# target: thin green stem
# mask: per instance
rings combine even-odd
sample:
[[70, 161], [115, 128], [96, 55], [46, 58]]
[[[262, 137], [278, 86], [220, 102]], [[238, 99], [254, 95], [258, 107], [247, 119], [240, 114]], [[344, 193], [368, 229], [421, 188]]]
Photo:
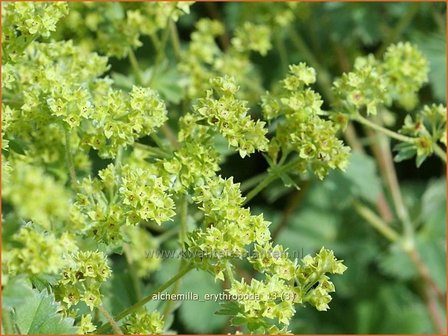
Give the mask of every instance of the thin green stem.
[[262, 180], [260, 184], [259, 184], [246, 195], [245, 200], [243, 203], [244, 206], [246, 204], [251, 200], [260, 192], [267, 187], [267, 186], [278, 178], [279, 178], [281, 174], [287, 171], [292, 168], [299, 162], [300, 158], [297, 158], [293, 160], [286, 164], [281, 166], [277, 166], [276, 169], [271, 169], [271, 170], [267, 176]]
[[185, 240], [186, 242], [188, 227], [187, 229], [188, 211], [188, 200], [187, 195], [182, 195], [180, 201], [180, 225], [179, 242], [181, 249], [184, 249], [185, 245]]
[[155, 78], [158, 71], [160, 65], [165, 57], [165, 51], [168, 39], [171, 31], [169, 22], [172, 20], [169, 18], [166, 23], [165, 29], [162, 36], [162, 39], [157, 50], [157, 54], [155, 62], [153, 66], [152, 72], [150, 78], [148, 82], [148, 86], [151, 86]]
[[131, 261], [130, 254], [131, 256], [130, 246], [127, 244], [123, 244], [123, 249], [125, 253], [126, 260], [128, 264], [131, 278], [134, 288], [136, 294], [137, 300], [140, 298], [141, 294], [141, 283], [137, 274], [137, 271], [135, 263]]
[[176, 60], [179, 61], [181, 60], [181, 50], [180, 41], [177, 29], [177, 27], [174, 21], [170, 19], [169, 26], [171, 34], [171, 39], [175, 57], [176, 57]]
[[139, 66], [136, 56], [133, 50], [131, 49], [129, 53], [129, 60], [136, 79], [137, 84], [142, 85], [144, 84], [142, 73]]
[[355, 209], [361, 217], [365, 219], [369, 224], [390, 241], [393, 242], [397, 241], [401, 237], [398, 233], [390, 227], [376, 214], [370, 209], [364, 205], [357, 201], [356, 200], [353, 204]]
[[[192, 270], [195, 267], [191, 265], [187, 265], [169, 280], [160, 286], [151, 293], [133, 305], [124, 310], [115, 317], [113, 321], [119, 321], [130, 314], [134, 312], [144, 305], [152, 300], [154, 296], [170, 287], [172, 285], [179, 279]], [[102, 325], [97, 331], [98, 334], [102, 334], [106, 331], [110, 324], [109, 322]]]
[[317, 80], [323, 92], [327, 99], [331, 100], [333, 99], [333, 95], [331, 91], [331, 77], [328, 71], [321, 65], [300, 35], [295, 29], [291, 28], [289, 30], [289, 35], [292, 41], [296, 48], [300, 51], [301, 55], [312, 67], [316, 69], [318, 73]]
[[264, 180], [248, 193], [246, 197], [245, 198], [245, 202], [244, 200], [243, 205], [247, 204], [250, 200], [251, 200], [260, 192], [265, 188], [271, 183], [278, 178], [278, 176], [273, 174], [269, 174]]
[[446, 163], [447, 163], [447, 155], [446, 151], [441, 148], [438, 144], [434, 144], [434, 151], [436, 155], [440, 158]]
[[382, 161], [383, 165], [381, 167], [383, 173], [390, 190], [395, 209], [396, 209], [397, 215], [403, 226], [405, 236], [408, 242], [413, 244], [414, 236], [414, 228], [411, 221], [408, 210], [405, 204], [401, 191], [390, 147], [390, 139], [381, 134], [378, 134], [379, 138], [379, 144], [378, 148], [381, 154], [378, 159]]
[[287, 52], [283, 38], [278, 35], [275, 36], [275, 41], [280, 58], [281, 68], [282, 66], [282, 71], [286, 73], [288, 70], [288, 59]]
[[242, 182], [240, 186], [240, 190], [243, 192], [244, 192], [253, 187], [259, 183], [263, 180], [268, 176], [268, 173], [267, 172], [263, 172], [263, 173], [253, 176], [250, 178]]
[[229, 261], [227, 261], [226, 264], [226, 270], [225, 268], [226, 275], [230, 284], [234, 281], [234, 277], [233, 272], [231, 268], [231, 265]]
[[73, 160], [72, 151], [71, 147], [70, 132], [66, 129], [64, 130], [65, 136], [66, 157], [66, 159], [67, 167], [69, 171], [71, 183], [73, 191], [77, 191], [77, 179], [76, 172]]
[[415, 143], [416, 139], [411, 137], [405, 136], [401, 134], [395, 132], [381, 126], [367, 119], [360, 115], [355, 115], [353, 119], [364, 125], [365, 125], [390, 137], [403, 142], [411, 143]]
[[[188, 200], [187, 195], [183, 194], [180, 198], [180, 224], [179, 241], [179, 245], [182, 251], [185, 247], [185, 243], [187, 235], [187, 230], [188, 208]], [[162, 315], [166, 318], [172, 312], [173, 306], [173, 301], [170, 300], [166, 302], [165, 308]], [[170, 294], [174, 294], [178, 292], [180, 285], [180, 278], [175, 283]], [[179, 271], [184, 267], [185, 263], [185, 259], [182, 259], [179, 266]]]
[[97, 306], [98, 310], [108, 321], [111, 326], [114, 333], [119, 335], [123, 335], [123, 333], [117, 323], [104, 307], [100, 306]]
[[141, 149], [155, 156], [164, 158], [168, 158], [168, 159], [172, 157], [172, 155], [166, 152], [159, 148], [155, 147], [154, 147], [140, 143], [135, 142], [133, 145], [136, 148]]

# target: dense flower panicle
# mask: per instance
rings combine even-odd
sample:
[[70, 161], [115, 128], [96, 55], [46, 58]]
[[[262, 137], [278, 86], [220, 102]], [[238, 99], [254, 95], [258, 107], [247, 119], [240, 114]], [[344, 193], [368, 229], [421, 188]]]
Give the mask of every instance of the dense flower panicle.
[[250, 210], [242, 207], [243, 199], [238, 184], [234, 184], [232, 178], [226, 180], [221, 177], [215, 177], [205, 181], [204, 185], [198, 187], [195, 191], [196, 195], [193, 200], [199, 204], [199, 208], [204, 214], [204, 228], [195, 230], [189, 235], [188, 248], [196, 257], [195, 262], [202, 268], [212, 271], [216, 278], [223, 279], [227, 260], [234, 257], [241, 258], [245, 256], [247, 246], [253, 243], [264, 244], [270, 240], [270, 232], [268, 228], [270, 223], [264, 220], [263, 215], [251, 215]]
[[283, 87], [278, 94], [267, 93], [262, 100], [263, 115], [269, 120], [280, 119], [276, 126], [276, 133], [270, 142], [268, 152], [275, 163], [282, 158], [284, 159], [291, 153], [297, 153], [300, 160], [294, 169], [298, 172], [303, 174], [310, 170], [321, 179], [325, 177], [331, 169], [344, 169], [347, 163], [349, 150], [337, 136], [338, 129], [332, 121], [323, 119], [322, 102], [321, 96], [306, 86], [315, 82], [316, 76], [314, 69], [308, 67], [303, 63], [290, 66], [290, 74], [282, 81]]
[[137, 335], [146, 334], [160, 334], [163, 332], [164, 326], [163, 316], [157, 311], [152, 311], [150, 314], [145, 308], [144, 310], [131, 314], [126, 320], [124, 326], [127, 334], [133, 334]]
[[417, 100], [417, 92], [428, 80], [428, 63], [421, 52], [413, 44], [401, 42], [395, 45], [391, 45], [387, 50], [382, 61], [375, 59], [373, 55], [356, 59], [354, 71], [348, 73], [344, 73], [342, 77], [336, 80], [333, 85], [333, 92], [335, 95], [335, 100], [334, 109], [338, 112], [343, 112], [353, 115], [360, 112], [365, 108], [367, 114], [376, 114], [378, 107], [382, 105], [389, 106], [396, 101], [406, 109], [410, 110], [415, 107]]
[[296, 278], [299, 284], [298, 288], [298, 292], [302, 294], [304, 298], [303, 301], [308, 302], [319, 310], [326, 310], [329, 308], [328, 304], [331, 300], [330, 292], [334, 292], [335, 288], [333, 284], [325, 274], [327, 273], [334, 274], [343, 274], [347, 268], [342, 261], [336, 259], [332, 251], [324, 248], [322, 248], [314, 257], [307, 255], [302, 260], [302, 264], [296, 269]]
[[245, 102], [238, 99], [235, 96], [239, 89], [234, 78], [226, 77], [219, 77], [211, 80], [211, 83], [214, 90], [208, 90], [205, 98], [199, 99], [197, 104], [194, 108], [194, 113], [192, 118], [196, 124], [205, 124], [213, 131], [220, 134], [227, 139], [229, 145], [239, 150], [241, 158], [254, 153], [256, 150], [263, 151], [267, 150], [268, 141], [266, 137], [267, 130], [263, 121], [253, 121], [248, 114], [248, 109]]
[[177, 21], [180, 16], [189, 13], [189, 8], [192, 2], [150, 2], [142, 3], [132, 6], [128, 4], [115, 2], [117, 3], [69, 3], [70, 12], [66, 19], [62, 23], [59, 27], [58, 32], [61, 35], [71, 34], [75, 36], [75, 40], [80, 43], [88, 50], [95, 50], [107, 55], [119, 58], [123, 58], [127, 56], [131, 50], [136, 49], [142, 45], [141, 36], [150, 36], [167, 27], [170, 20]]
[[384, 60], [382, 66], [382, 71], [387, 78], [389, 94], [393, 100], [397, 100], [403, 107], [409, 110], [415, 107], [418, 101], [417, 94], [418, 90], [428, 81], [429, 64], [422, 52], [409, 42], [401, 43], [389, 46], [384, 56]]
[[56, 23], [68, 14], [68, 7], [65, 2], [49, 3], [21, 2], [11, 2], [2, 2], [2, 49], [3, 65], [5, 62], [18, 62], [21, 55], [31, 42], [40, 37], [48, 37], [56, 28]]
[[415, 139], [414, 143], [401, 143], [396, 146], [398, 153], [395, 159], [399, 161], [416, 156], [417, 167], [421, 165], [425, 159], [433, 153], [434, 149], [438, 142], [443, 143], [446, 147], [446, 107], [442, 105], [436, 105], [434, 104], [430, 106], [424, 106], [413, 118], [410, 114], [406, 116], [402, 127], [399, 132]]
[[167, 112], [165, 104], [154, 90], [134, 86], [128, 96], [123, 92], [111, 89], [107, 91], [106, 100], [102, 93], [95, 94], [93, 103], [95, 112], [92, 114], [90, 126], [85, 133], [83, 141], [99, 151], [100, 155], [107, 157], [115, 155], [120, 147], [133, 144], [136, 139], [143, 135], [148, 135], [152, 133], [167, 120]]
[[92, 323], [92, 315], [90, 314], [84, 314], [86, 315], [82, 315], [78, 326], [78, 334], [86, 334], [94, 332], [96, 330], [96, 326]]
[[287, 328], [295, 311], [295, 304], [308, 303], [314, 306], [319, 310], [325, 310], [329, 308], [328, 304], [331, 300], [330, 293], [335, 291], [335, 287], [326, 274], [342, 274], [346, 269], [342, 262], [335, 258], [332, 251], [323, 248], [313, 258], [309, 255], [303, 258], [301, 264], [297, 265], [286, 257], [281, 246], [273, 247], [270, 243], [263, 246], [259, 245], [255, 247], [256, 254], [250, 260], [259, 271], [268, 273], [263, 281], [252, 279], [250, 284], [243, 281], [233, 281], [228, 291], [237, 298], [237, 309], [233, 313], [233, 323], [237, 325], [247, 323], [250, 331], [257, 333], [278, 333], [274, 330], [270, 330], [273, 324], [271, 320], [277, 320], [281, 325], [283, 333]]
[[287, 327], [295, 312], [294, 303], [296, 295], [287, 282], [276, 276], [267, 276], [264, 281], [259, 281], [253, 278], [249, 284], [242, 280], [233, 282], [228, 292], [232, 295], [238, 298], [238, 304], [240, 311], [233, 319], [236, 325], [240, 321], [248, 324], [249, 330], [255, 333], [267, 333], [270, 325], [276, 324], [273, 319], [282, 324], [282, 327]]
[[61, 271], [62, 276], [55, 288], [55, 292], [56, 298], [62, 302], [68, 314], [68, 309], [81, 301], [85, 303], [91, 310], [95, 307], [101, 304], [101, 300], [102, 296], [100, 292], [100, 286], [111, 276], [111, 270], [107, 263], [107, 257], [102, 252], [84, 251], [79, 251], [73, 255], [72, 259], [65, 265], [66, 267]]
[[122, 177], [121, 179], [122, 185], [118, 191], [123, 198], [123, 204], [130, 207], [133, 211], [130, 217], [134, 216], [140, 219], [135, 223], [130, 218], [128, 224], [136, 224], [140, 221], [145, 220], [153, 220], [159, 225], [163, 222], [170, 220], [175, 214], [174, 209], [174, 202], [168, 193], [168, 186], [164, 185], [162, 178], [148, 174], [148, 172], [139, 168], [133, 168], [125, 165], [122, 169]]
[[236, 78], [241, 85], [241, 91], [238, 92], [239, 97], [245, 99], [252, 101], [258, 100], [259, 94], [262, 90], [257, 81], [247, 79], [258, 76], [250, 60], [248, 51], [253, 50], [264, 53], [270, 49], [269, 34], [266, 27], [260, 26], [256, 26], [259, 31], [259, 37], [256, 41], [251, 39], [252, 43], [249, 48], [241, 39], [247, 40], [247, 35], [244, 28], [237, 29], [238, 36], [234, 36], [228, 49], [224, 53], [220, 48], [215, 39], [224, 33], [224, 28], [221, 22], [215, 20], [205, 19], [201, 19], [196, 24], [196, 29], [191, 36], [191, 41], [187, 49], [184, 53], [179, 64], [179, 70], [188, 76], [190, 83], [187, 90], [187, 96], [191, 99], [202, 98], [210, 87], [209, 82], [210, 78], [229, 76]]
[[240, 27], [236, 29], [235, 36], [231, 42], [235, 49], [240, 52], [251, 51], [255, 51], [259, 53], [264, 56], [272, 47], [270, 39], [271, 39], [271, 32], [268, 26], [260, 25], [255, 25], [250, 22], [246, 22]]
[[[170, 219], [175, 215], [174, 209], [174, 202], [168, 192], [168, 187], [163, 183], [163, 179], [152, 174], [143, 168], [124, 165], [121, 169], [120, 175], [117, 175], [116, 167], [111, 164], [99, 173], [100, 179], [85, 178], [82, 182], [71, 215], [72, 220], [82, 231], [92, 235], [95, 239], [112, 245], [120, 243], [123, 237], [122, 228], [127, 225], [137, 225], [141, 222], [152, 220], [159, 224]], [[120, 187], [116, 187], [118, 183]]]
[[356, 113], [364, 107], [367, 114], [376, 114], [378, 106], [387, 102], [388, 96], [387, 87], [387, 82], [378, 66], [378, 62], [372, 57], [367, 58], [358, 58], [355, 63], [355, 68], [353, 72], [345, 73], [333, 83], [333, 91], [335, 95], [336, 107], [339, 110], [352, 115]]

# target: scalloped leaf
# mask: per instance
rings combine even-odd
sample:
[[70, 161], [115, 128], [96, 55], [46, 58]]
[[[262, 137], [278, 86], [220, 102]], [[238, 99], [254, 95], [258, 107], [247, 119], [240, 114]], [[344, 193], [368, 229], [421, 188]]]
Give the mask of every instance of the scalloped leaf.
[[60, 312], [60, 308], [59, 303], [55, 302], [54, 295], [49, 293], [46, 289], [40, 292], [34, 289], [31, 289], [30, 295], [17, 306], [13, 308], [15, 312], [13, 315], [15, 324], [21, 335], [22, 334], [76, 334], [77, 328], [73, 325], [75, 321], [71, 318], [64, 318]]

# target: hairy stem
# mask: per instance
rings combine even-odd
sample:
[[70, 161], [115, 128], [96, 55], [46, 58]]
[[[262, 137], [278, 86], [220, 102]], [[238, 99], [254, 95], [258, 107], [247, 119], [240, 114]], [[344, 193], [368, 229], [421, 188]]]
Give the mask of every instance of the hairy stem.
[[123, 333], [117, 323], [104, 307], [100, 306], [97, 307], [100, 312], [108, 321], [111, 326], [114, 333], [119, 335], [123, 335]]

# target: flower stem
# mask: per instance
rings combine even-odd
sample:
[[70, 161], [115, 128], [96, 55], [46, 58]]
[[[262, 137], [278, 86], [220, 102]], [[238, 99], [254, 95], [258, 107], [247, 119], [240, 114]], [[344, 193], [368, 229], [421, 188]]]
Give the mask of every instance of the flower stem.
[[411, 137], [405, 136], [390, 130], [379, 125], [367, 119], [360, 115], [358, 115], [353, 117], [353, 119], [364, 125], [389, 136], [390, 137], [403, 142], [411, 143], [415, 143], [416, 139]]
[[438, 144], [434, 144], [434, 151], [436, 155], [440, 157], [446, 164], [447, 162], [447, 155], [446, 151], [441, 148]]
[[70, 132], [66, 129], [64, 130], [65, 134], [65, 139], [66, 155], [66, 159], [67, 167], [69, 171], [71, 183], [73, 191], [77, 191], [77, 179], [76, 172], [73, 160], [71, 146], [70, 136]]
[[354, 201], [353, 205], [358, 214], [363, 218], [373, 227], [380, 233], [390, 241], [393, 242], [397, 241], [400, 237], [398, 233], [387, 225], [382, 219], [366, 206], [357, 201]]
[[140, 143], [135, 142], [133, 145], [136, 148], [141, 149], [147, 152], [156, 156], [164, 158], [168, 158], [168, 159], [172, 157], [172, 155], [166, 152], [159, 148], [150, 146]]
[[131, 49], [129, 53], [129, 60], [136, 79], [137, 84], [142, 85], [143, 85], [143, 79], [141, 71], [139, 67], [137, 59], [133, 50]]
[[114, 333], [119, 335], [123, 335], [123, 333], [117, 323], [104, 307], [100, 306], [97, 307], [101, 314], [107, 319], [111, 326]]
[[259, 184], [247, 194], [243, 203], [244, 206], [246, 204], [251, 200], [260, 192], [265, 188], [271, 183], [277, 179], [283, 173], [287, 171], [292, 168], [299, 162], [300, 158], [295, 158], [297, 159], [292, 160], [288, 163], [281, 166], [277, 166], [275, 170], [271, 170], [267, 176], [262, 180], [260, 184]]
[[[130, 314], [134, 312], [141, 307], [153, 299], [153, 296], [165, 290], [175, 283], [179, 279], [181, 278], [195, 267], [192, 265], [187, 265], [174, 276], [169, 280], [160, 286], [151, 293], [133, 305], [124, 310], [115, 317], [113, 321], [119, 321]], [[104, 334], [108, 327], [110, 323], [109, 322], [102, 325], [97, 331], [98, 334]]]

